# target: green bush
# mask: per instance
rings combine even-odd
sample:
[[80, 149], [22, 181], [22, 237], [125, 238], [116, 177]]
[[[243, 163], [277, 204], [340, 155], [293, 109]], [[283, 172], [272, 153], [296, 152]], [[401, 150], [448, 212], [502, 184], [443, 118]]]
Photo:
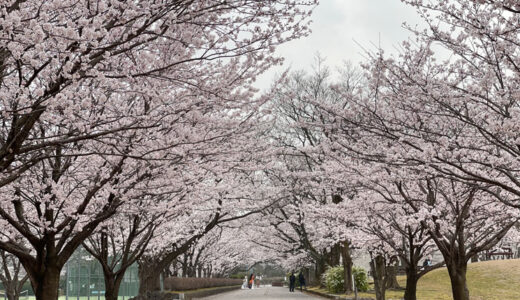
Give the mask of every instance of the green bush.
[[248, 277], [248, 274], [244, 272], [237, 272], [239, 273], [231, 274], [229, 277], [233, 279], [244, 279], [247, 275]]
[[341, 266], [335, 266], [337, 267], [332, 267], [328, 268], [326, 272], [322, 275], [322, 281], [325, 286], [329, 292], [336, 293], [340, 293], [344, 291], [344, 280], [343, 267]]
[[[336, 293], [342, 293], [344, 290], [344, 270], [342, 266], [337, 266], [328, 268], [326, 272], [322, 276], [322, 282], [329, 292]], [[369, 288], [367, 272], [363, 268], [357, 267], [353, 267], [353, 273], [355, 284], [358, 291], [362, 292], [366, 292]]]
[[354, 277], [355, 285], [356, 286], [358, 291], [364, 292], [368, 291], [369, 287], [367, 273], [363, 268], [357, 267], [353, 267], [353, 273]]

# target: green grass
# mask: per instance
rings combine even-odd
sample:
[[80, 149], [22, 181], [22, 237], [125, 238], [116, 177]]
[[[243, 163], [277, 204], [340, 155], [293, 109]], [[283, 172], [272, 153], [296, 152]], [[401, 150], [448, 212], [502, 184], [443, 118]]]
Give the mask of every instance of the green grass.
[[[510, 260], [492, 261], [469, 264], [467, 276], [469, 293], [471, 300], [516, 300], [520, 299], [520, 293], [518, 285], [520, 281], [520, 260]], [[417, 300], [452, 300], [449, 276], [446, 268], [441, 268], [430, 272], [420, 279], [418, 285]], [[386, 295], [386, 299], [401, 299], [404, 293], [403, 291], [387, 291]], [[401, 275], [398, 279], [401, 286], [405, 286], [405, 277]], [[374, 293], [359, 293], [363, 297], [375, 297]], [[325, 290], [319, 290], [321, 293]]]

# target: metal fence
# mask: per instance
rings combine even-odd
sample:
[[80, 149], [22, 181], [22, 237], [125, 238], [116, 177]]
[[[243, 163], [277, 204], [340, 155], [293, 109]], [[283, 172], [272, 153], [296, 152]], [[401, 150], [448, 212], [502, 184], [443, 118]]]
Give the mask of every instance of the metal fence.
[[[65, 267], [65, 274], [66, 278], [64, 295], [66, 300], [104, 300], [105, 287], [103, 274], [101, 264], [96, 260], [84, 249], [80, 247], [69, 260]], [[137, 295], [139, 286], [138, 273], [138, 269], [136, 263], [128, 268], [126, 272], [118, 294], [120, 300], [125, 300]]]

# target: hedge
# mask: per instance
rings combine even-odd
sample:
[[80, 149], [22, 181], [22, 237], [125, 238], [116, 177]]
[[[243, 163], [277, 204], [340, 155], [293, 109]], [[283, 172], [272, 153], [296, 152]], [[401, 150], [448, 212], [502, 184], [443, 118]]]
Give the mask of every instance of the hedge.
[[218, 278], [193, 278], [173, 277], [169, 277], [164, 280], [164, 286], [166, 290], [173, 291], [183, 291], [199, 289], [206, 288], [219, 287], [241, 285], [243, 281], [240, 279]]

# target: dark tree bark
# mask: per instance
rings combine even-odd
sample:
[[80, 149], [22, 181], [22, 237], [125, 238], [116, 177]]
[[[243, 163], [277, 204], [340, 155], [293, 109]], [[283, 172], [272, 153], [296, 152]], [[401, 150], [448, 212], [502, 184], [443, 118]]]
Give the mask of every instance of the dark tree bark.
[[155, 292], [160, 290], [160, 274], [162, 271], [162, 261], [151, 257], [141, 257], [139, 260], [139, 267], [138, 271], [139, 281], [139, 296], [145, 296], [151, 292]]
[[376, 300], [385, 300], [385, 279], [386, 271], [385, 269], [386, 265], [384, 257], [382, 255], [378, 255], [372, 259], [370, 263], [372, 274], [374, 281], [374, 287], [376, 295]]
[[324, 251], [323, 254], [324, 257], [328, 266], [336, 266], [340, 264], [341, 250], [341, 243], [338, 243], [333, 246], [329, 252]]
[[342, 246], [341, 248], [341, 252], [342, 260], [344, 271], [344, 289], [346, 293], [351, 293], [353, 292], [353, 288], [352, 273], [353, 262], [350, 251], [350, 245], [348, 241], [344, 241]]
[[327, 266], [325, 259], [321, 258], [317, 258], [319, 259], [315, 260], [315, 277], [318, 282], [320, 286], [322, 286], [322, 282], [321, 279], [323, 274], [325, 273]]
[[397, 280], [397, 268], [399, 268], [395, 265], [389, 265], [385, 267], [386, 274], [385, 275], [385, 289], [399, 289], [401, 288]]
[[313, 248], [309, 248], [311, 255], [314, 259], [315, 263], [315, 276], [319, 283], [321, 287], [323, 283], [321, 280], [322, 276], [326, 271], [328, 267], [339, 265], [341, 254], [341, 248], [339, 244], [335, 244], [331, 249], [331, 251], [326, 251], [318, 252]]
[[406, 276], [407, 274], [406, 286], [404, 296], [404, 300], [417, 300], [417, 295], [416, 297], [418, 280], [417, 271], [412, 268], [407, 268]]
[[121, 283], [124, 277], [125, 276], [119, 276], [110, 274], [110, 277], [105, 274], [104, 278], [105, 286], [105, 299], [108, 300], [117, 300]]
[[29, 273], [31, 284], [37, 300], [57, 300], [59, 295], [58, 293], [59, 287], [59, 281], [61, 268], [53, 262], [53, 259], [48, 259], [45, 266], [37, 268], [37, 271], [33, 271]]
[[459, 263], [453, 263], [447, 264], [448, 272], [450, 276], [453, 298], [455, 300], [469, 300], [469, 291], [467, 287], [466, 273], [467, 269], [467, 262], [461, 262]]

